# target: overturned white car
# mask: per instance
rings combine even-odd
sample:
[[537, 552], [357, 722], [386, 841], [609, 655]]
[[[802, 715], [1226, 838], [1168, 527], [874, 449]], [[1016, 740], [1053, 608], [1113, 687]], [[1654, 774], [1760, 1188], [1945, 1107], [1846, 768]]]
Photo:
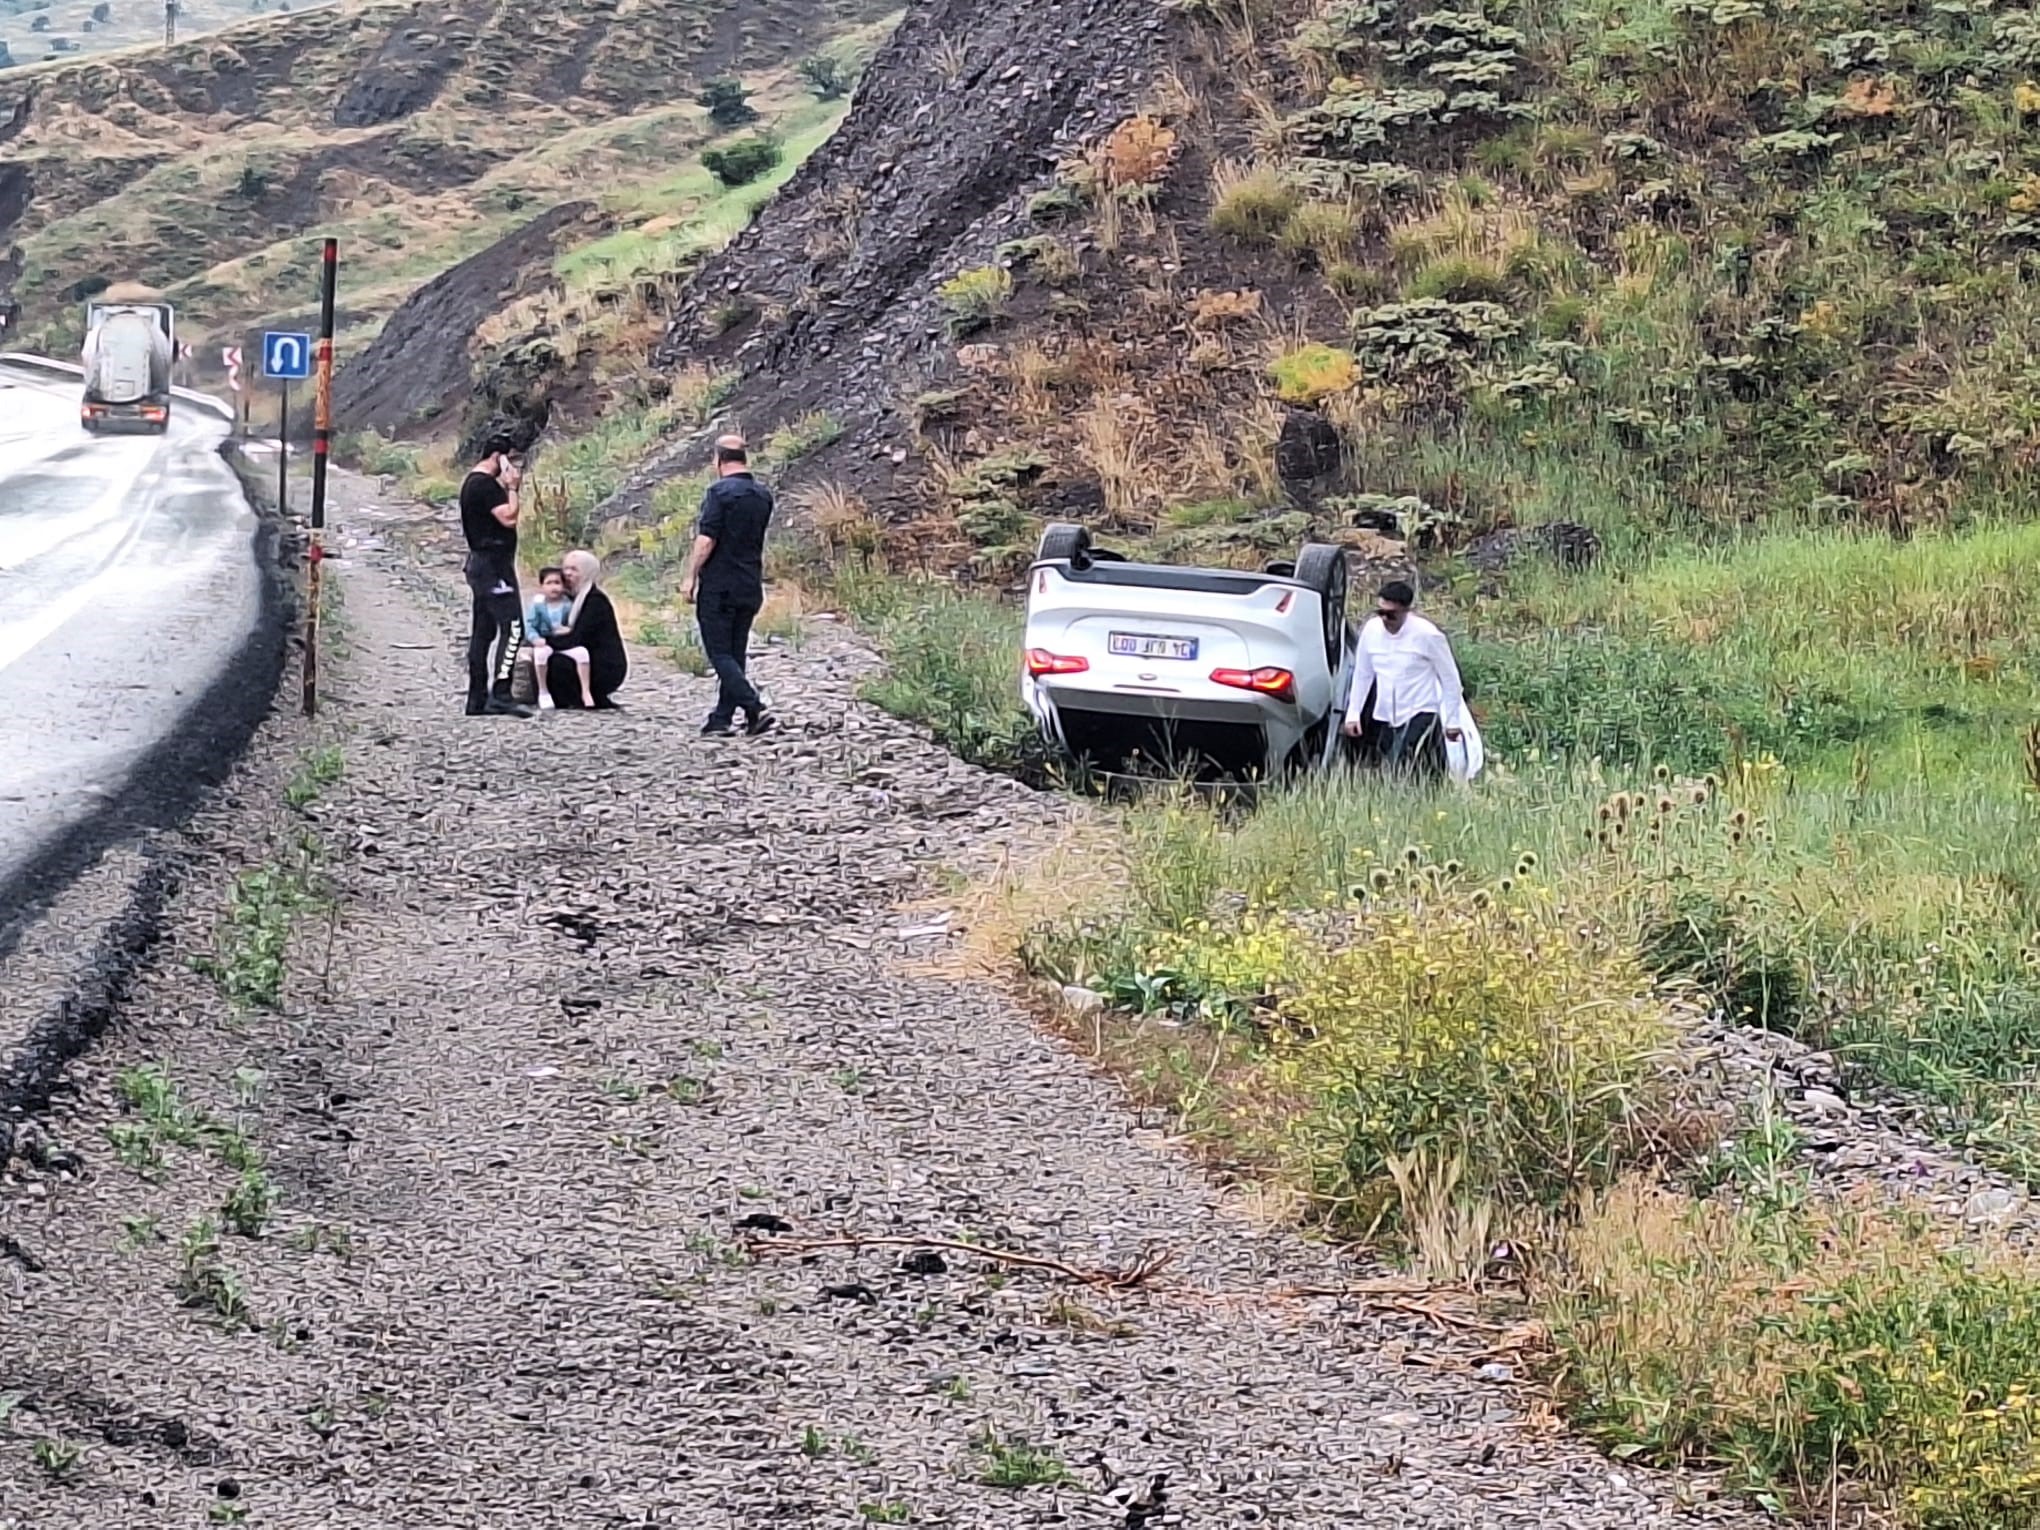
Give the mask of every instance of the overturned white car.
[[1318, 542], [1304, 545], [1294, 563], [1276, 563], [1259, 573], [1138, 563], [1093, 545], [1085, 528], [1060, 523], [1045, 530], [1028, 574], [1022, 696], [1050, 743], [1101, 772], [1176, 773], [1196, 779], [1271, 779], [1291, 770], [1319, 768], [1338, 756], [1340, 719], [1351, 671], [1354, 637], [1347, 619], [1348, 568], [1343, 548]]

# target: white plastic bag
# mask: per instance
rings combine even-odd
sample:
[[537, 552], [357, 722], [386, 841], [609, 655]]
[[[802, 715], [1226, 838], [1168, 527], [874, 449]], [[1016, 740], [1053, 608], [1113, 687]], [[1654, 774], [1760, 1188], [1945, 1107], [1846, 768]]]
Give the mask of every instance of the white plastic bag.
[[1470, 713], [1463, 713], [1459, 740], [1446, 739], [1446, 760], [1449, 773], [1456, 782], [1467, 783], [1480, 772], [1484, 764], [1484, 749], [1480, 733]]

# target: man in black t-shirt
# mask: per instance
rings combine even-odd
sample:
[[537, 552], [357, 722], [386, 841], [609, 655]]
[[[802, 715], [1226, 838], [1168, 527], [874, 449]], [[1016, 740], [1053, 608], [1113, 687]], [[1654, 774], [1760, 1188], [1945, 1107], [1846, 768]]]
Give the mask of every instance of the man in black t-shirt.
[[774, 505], [773, 493], [751, 475], [745, 443], [739, 436], [723, 436], [716, 443], [717, 478], [704, 495], [695, 542], [684, 584], [686, 599], [696, 604], [704, 652], [720, 681], [718, 701], [701, 731], [708, 736], [728, 736], [738, 712], [746, 717], [745, 732], [754, 735], [768, 732], [777, 722], [745, 674], [751, 625], [763, 603], [763, 548]]
[[[533, 710], [514, 703], [510, 682], [524, 634], [515, 563], [521, 470], [514, 458], [514, 443], [499, 437], [490, 442], [488, 454], [465, 476], [459, 495], [462, 529], [469, 549], [463, 570], [474, 601], [468, 655], [467, 713], [530, 717]], [[492, 645], [498, 650], [492, 676], [489, 653]]]

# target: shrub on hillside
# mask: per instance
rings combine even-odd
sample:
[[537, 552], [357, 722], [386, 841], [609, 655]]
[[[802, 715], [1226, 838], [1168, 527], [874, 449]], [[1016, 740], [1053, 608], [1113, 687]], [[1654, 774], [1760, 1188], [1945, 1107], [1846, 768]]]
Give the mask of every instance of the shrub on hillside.
[[797, 71], [808, 91], [820, 100], [836, 100], [847, 94], [855, 83], [855, 76], [841, 59], [833, 55], [822, 54], [812, 56], [801, 61]]
[[777, 166], [782, 157], [782, 145], [775, 139], [763, 134], [738, 140], [724, 147], [704, 150], [701, 157], [702, 165], [724, 185], [733, 188], [751, 183]]
[[1229, 161], [1216, 168], [1212, 176], [1212, 206], [1208, 221], [1215, 232], [1249, 243], [1270, 243], [1281, 237], [1302, 200], [1294, 188], [1272, 167], [1262, 166], [1250, 168]]
[[740, 78], [726, 76], [708, 80], [695, 98], [698, 104], [706, 108], [713, 123], [724, 128], [738, 127], [756, 120], [758, 113], [749, 103], [750, 90]]

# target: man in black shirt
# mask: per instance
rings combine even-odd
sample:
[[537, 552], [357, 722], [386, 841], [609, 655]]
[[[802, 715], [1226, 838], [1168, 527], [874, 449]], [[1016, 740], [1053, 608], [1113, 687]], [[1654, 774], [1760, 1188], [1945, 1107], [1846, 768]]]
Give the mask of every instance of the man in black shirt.
[[705, 735], [728, 736], [739, 711], [746, 717], [745, 732], [754, 735], [770, 731], [776, 721], [745, 674], [750, 628], [763, 602], [763, 548], [774, 505], [773, 493], [751, 475], [745, 443], [738, 436], [723, 436], [716, 443], [717, 478], [705, 494], [685, 583], [685, 598], [696, 604], [703, 649], [719, 680], [719, 699], [702, 730]]
[[[463, 571], [474, 601], [468, 655], [467, 713], [531, 717], [532, 709], [514, 703], [510, 681], [524, 634], [515, 563], [521, 470], [514, 458], [514, 443], [500, 436], [490, 441], [488, 453], [466, 476], [459, 494], [462, 529], [469, 549]], [[491, 682], [490, 646], [498, 648]]]

